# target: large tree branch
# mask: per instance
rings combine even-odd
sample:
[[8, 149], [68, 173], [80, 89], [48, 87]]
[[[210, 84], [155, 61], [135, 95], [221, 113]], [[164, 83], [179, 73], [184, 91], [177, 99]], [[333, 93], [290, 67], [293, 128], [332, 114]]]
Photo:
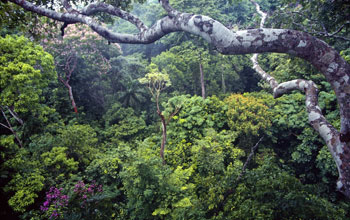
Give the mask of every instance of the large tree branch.
[[100, 2], [98, 3], [92, 3], [90, 4], [86, 7], [81, 10], [81, 14], [89, 16], [97, 13], [100, 12], [108, 13], [108, 14], [116, 16], [133, 24], [138, 28], [140, 32], [142, 32], [148, 29], [148, 28], [140, 19], [133, 15], [127, 12], [113, 6], [105, 3]]
[[[251, 59], [253, 64], [253, 68], [262, 78], [264, 80], [268, 82], [273, 90], [274, 97], [277, 98], [293, 90], [299, 90], [305, 93], [306, 98], [305, 103], [308, 114], [309, 122], [320, 135], [326, 143], [336, 163], [339, 175], [339, 179], [337, 185], [339, 190], [349, 197], [350, 195], [349, 189], [350, 185], [349, 181], [350, 175], [350, 156], [348, 151], [344, 153], [344, 149], [349, 149], [349, 142], [343, 141], [342, 137], [339, 133], [326, 119], [323, 115], [321, 109], [318, 104], [318, 91], [315, 82], [298, 79], [278, 84], [276, 80], [261, 68], [258, 62], [258, 55], [254, 54]], [[257, 12], [262, 16], [260, 28], [263, 28], [267, 14], [261, 11], [259, 5], [252, 0], [250, 1], [255, 4]], [[345, 162], [346, 165], [342, 164]]]
[[[341, 159], [337, 162], [338, 170], [342, 171], [340, 175], [340, 182], [338, 182], [338, 187], [350, 198], [350, 64], [345, 61], [339, 54], [339, 53], [323, 41], [316, 38], [307, 33], [293, 30], [279, 29], [270, 29], [264, 28], [238, 31], [236, 32], [232, 31], [219, 22], [207, 16], [185, 13], [181, 13], [171, 8], [169, 4], [168, 0], [160, 0], [161, 4], [169, 15], [159, 20], [151, 27], [142, 31], [137, 34], [127, 34], [115, 33], [110, 30], [87, 15], [76, 13], [61, 13], [37, 6], [25, 0], [9, 0], [25, 9], [56, 20], [68, 23], [82, 23], [86, 24], [101, 36], [112, 42], [138, 44], [144, 44], [151, 43], [172, 32], [182, 31], [197, 35], [202, 37], [215, 47], [221, 54], [240, 54], [274, 52], [292, 54], [308, 61], [317, 69], [324, 74], [327, 80], [332, 86], [335, 92], [339, 106], [341, 126], [340, 134], [333, 133], [333, 129], [322, 129], [326, 126], [321, 122], [319, 124], [320, 128], [327, 140], [339, 149], [333, 149], [333, 152], [339, 152], [338, 157], [334, 160]], [[311, 116], [312, 121], [319, 120]]]
[[170, 17], [175, 17], [180, 14], [178, 11], [171, 7], [170, 3], [169, 5], [169, 0], [161, 0], [159, 1], [162, 6], [166, 12], [167, 12]]
[[[251, 59], [253, 64], [253, 68], [262, 78], [264, 80], [268, 82], [273, 90], [274, 97], [277, 98], [291, 91], [296, 90], [300, 90], [301, 92], [305, 92], [306, 98], [306, 106], [309, 116], [309, 122], [314, 128], [321, 136], [330, 148], [332, 154], [336, 161], [339, 161], [339, 151], [330, 140], [333, 138], [339, 137], [339, 133], [326, 119], [322, 114], [322, 112], [318, 104], [318, 92], [316, 84], [313, 82], [299, 79], [286, 82], [280, 84], [271, 76], [262, 69], [259, 64], [257, 58], [259, 54], [254, 54]], [[255, 4], [257, 12], [261, 15], [262, 19], [261, 18], [260, 28], [263, 28], [267, 15], [267, 14], [261, 11], [259, 5], [255, 1], [251, 0], [252, 3]]]
[[[105, 36], [101, 33], [107, 32], [111, 32], [106, 28], [104, 27], [92, 18], [88, 16], [100, 12], [104, 12], [121, 18], [128, 21], [136, 26], [139, 30], [144, 31], [147, 29], [147, 26], [143, 24], [143, 22], [136, 17], [127, 12], [108, 4], [102, 3], [91, 3], [81, 11], [74, 10], [67, 0], [63, 0], [63, 4], [68, 13], [62, 13], [42, 7], [36, 5], [32, 3], [25, 0], [12, 0], [10, 1], [24, 8], [25, 9], [58, 21], [64, 22], [68, 24], [80, 23], [87, 24], [91, 28], [102, 36]], [[123, 35], [119, 36], [123, 38]]]

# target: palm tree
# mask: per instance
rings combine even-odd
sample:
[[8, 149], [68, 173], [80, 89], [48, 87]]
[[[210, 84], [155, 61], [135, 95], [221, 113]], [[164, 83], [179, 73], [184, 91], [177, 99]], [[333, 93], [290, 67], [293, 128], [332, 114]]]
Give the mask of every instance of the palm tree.
[[122, 102], [123, 107], [131, 107], [135, 109], [139, 108], [141, 103], [145, 102], [146, 99], [148, 95], [147, 94], [144, 87], [140, 86], [140, 84], [137, 80], [133, 79], [129, 76], [123, 80], [122, 87], [123, 87], [121, 91], [120, 90], [118, 96], [118, 100], [121, 104]]

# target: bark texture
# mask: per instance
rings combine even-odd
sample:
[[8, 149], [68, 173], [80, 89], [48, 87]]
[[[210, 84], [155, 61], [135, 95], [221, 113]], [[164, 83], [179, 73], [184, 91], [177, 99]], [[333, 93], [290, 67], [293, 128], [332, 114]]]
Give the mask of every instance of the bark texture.
[[199, 66], [200, 72], [201, 89], [202, 98], [204, 99], [206, 98], [205, 89], [205, 85], [204, 76], [202, 63], [200, 62]]
[[[262, 79], [269, 83], [270, 86], [273, 90], [274, 97], [277, 98], [294, 90], [299, 90], [305, 93], [306, 99], [305, 103], [308, 114], [309, 122], [320, 135], [326, 143], [336, 163], [338, 169], [339, 177], [337, 184], [338, 189], [342, 191], [348, 197], [350, 196], [349, 191], [350, 186], [348, 181], [350, 177], [349, 172], [349, 159], [350, 155], [348, 151], [344, 152], [344, 149], [349, 149], [349, 143], [341, 140], [341, 135], [326, 119], [323, 115], [321, 109], [318, 105], [318, 92], [316, 84], [312, 81], [309, 81], [298, 79], [278, 84], [274, 77], [265, 72], [258, 63], [258, 54], [254, 54], [251, 59], [254, 70], [260, 75]], [[267, 15], [267, 14], [261, 11], [259, 6], [254, 0], [249, 0], [256, 6], [256, 10], [261, 16], [260, 28], [263, 28]]]
[[160, 111], [159, 100], [159, 94], [157, 94], [156, 99], [157, 113], [161, 120], [162, 128], [162, 138], [160, 152], [160, 157], [162, 158], [163, 164], [165, 164], [164, 151], [166, 143], [167, 135], [166, 127], [167, 125], [165, 118], [161, 110]]
[[73, 94], [72, 88], [70, 84], [69, 83], [71, 76], [75, 69], [77, 65], [77, 59], [75, 55], [76, 54], [71, 54], [67, 59], [65, 65], [64, 70], [65, 68], [65, 78], [64, 78], [58, 74], [58, 78], [64, 85], [68, 90], [70, 100], [75, 113], [78, 113], [77, 107], [75, 101]]
[[[306, 33], [293, 30], [264, 28], [236, 31], [232, 31], [219, 22], [207, 16], [178, 12], [170, 6], [168, 0], [159, 0], [161, 4], [167, 13], [165, 17], [157, 21], [153, 26], [148, 28], [137, 18], [129, 13], [109, 5], [101, 3], [92, 3], [80, 11], [72, 8], [67, 0], [64, 4], [66, 11], [62, 13], [37, 6], [25, 0], [9, 0], [25, 9], [67, 24], [78, 23], [86, 24], [96, 32], [110, 42], [140, 44], [151, 43], [172, 32], [183, 31], [197, 35], [202, 37], [215, 47], [221, 54], [241, 54], [270, 52], [285, 53], [297, 56], [308, 61], [324, 75], [335, 91], [340, 109], [341, 128], [339, 132], [325, 120], [317, 104], [316, 96], [317, 92], [316, 86], [310, 81], [296, 80], [279, 84], [267, 74], [261, 74], [266, 79], [274, 90], [275, 97], [293, 89], [299, 89], [305, 91], [307, 99], [306, 104], [309, 114], [310, 123], [320, 134], [327, 144], [337, 165], [339, 173], [338, 189], [350, 198], [350, 65], [340, 56], [338, 52], [322, 41]], [[139, 34], [126, 34], [113, 32], [104, 25], [89, 16], [98, 12], [105, 13], [119, 17], [135, 25], [139, 30]]]

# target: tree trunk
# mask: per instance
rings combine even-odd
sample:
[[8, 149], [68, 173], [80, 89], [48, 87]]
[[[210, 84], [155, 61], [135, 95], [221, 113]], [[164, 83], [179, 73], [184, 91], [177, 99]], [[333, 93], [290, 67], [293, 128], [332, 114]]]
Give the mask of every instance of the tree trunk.
[[71, 86], [69, 84], [65, 85], [67, 86], [69, 92], [69, 96], [72, 104], [73, 110], [74, 108], [75, 113], [79, 113], [78, 112], [74, 98]]
[[201, 88], [202, 98], [205, 99], [206, 97], [205, 91], [205, 87], [204, 76], [202, 63], [200, 62], [199, 66], [200, 70], [200, 74]]
[[75, 113], [78, 113], [72, 90], [72, 88], [69, 83], [71, 76], [77, 65], [77, 59], [75, 53], [71, 54], [67, 59], [67, 60], [65, 64], [65, 81], [57, 72], [59, 80], [68, 88], [69, 96], [70, 99]]
[[160, 110], [159, 103], [159, 94], [156, 94], [156, 99], [157, 113], [161, 120], [162, 126], [162, 139], [160, 151], [160, 157], [162, 158], [163, 164], [165, 164], [164, 151], [166, 143], [166, 136], [167, 138], [166, 129], [166, 121], [164, 116]]
[[61, 81], [68, 90], [69, 94], [69, 97], [71, 101], [71, 103], [75, 113], [78, 113], [77, 107], [75, 102], [72, 90], [72, 88], [69, 84], [68, 80], [66, 81], [65, 81], [59, 76], [60, 81]]
[[162, 139], [160, 151], [160, 157], [162, 158], [163, 164], [165, 164], [164, 151], [166, 143], [167, 133], [166, 126], [166, 122], [163, 114], [161, 113], [163, 112], [158, 112], [159, 117], [161, 118], [162, 128]]
[[224, 73], [223, 70], [221, 75], [222, 81], [222, 89], [224, 94], [226, 94], [226, 89], [225, 80]]
[[[350, 73], [350, 64], [343, 59], [338, 52], [323, 41], [316, 38], [307, 33], [293, 30], [264, 28], [234, 31], [229, 29], [219, 22], [207, 16], [179, 12], [171, 7], [168, 0], [158, 0], [168, 15], [155, 22], [153, 26], [149, 28], [138, 18], [127, 12], [102, 2], [92, 3], [78, 11], [72, 11], [68, 5], [64, 13], [59, 12], [38, 6], [25, 0], [9, 0], [25, 9], [67, 24], [82, 23], [87, 25], [97, 33], [109, 41], [117, 43], [148, 44], [157, 41], [168, 33], [182, 31], [201, 36], [219, 52], [223, 54], [243, 54], [273, 52], [290, 54], [301, 58], [309, 62], [318, 70], [323, 73], [335, 92], [339, 107], [341, 128], [338, 132], [324, 117], [317, 103], [317, 96], [314, 95], [316, 91], [312, 82], [302, 80], [295, 80], [277, 85], [273, 87], [275, 97], [293, 89], [298, 89], [306, 92], [306, 104], [309, 115], [309, 122], [325, 141], [338, 168], [339, 178], [337, 185], [338, 190], [350, 198]], [[139, 29], [139, 33], [135, 34], [116, 33], [90, 16], [98, 12], [105, 13], [127, 20]], [[266, 74], [265, 76], [270, 85], [274, 84]]]

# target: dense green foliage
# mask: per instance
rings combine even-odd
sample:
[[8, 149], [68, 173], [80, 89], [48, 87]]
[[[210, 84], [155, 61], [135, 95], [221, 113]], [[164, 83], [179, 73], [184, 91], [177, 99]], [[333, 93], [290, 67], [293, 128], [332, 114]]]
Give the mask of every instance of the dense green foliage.
[[[35, 18], [2, 1], [0, 5], [0, 108], [0, 214], [0, 219], [239, 219], [349, 219], [350, 202], [335, 191], [337, 171], [329, 151], [317, 133], [308, 125], [304, 94], [297, 92], [274, 99], [265, 83], [259, 81], [251, 66], [250, 56], [222, 56], [201, 39], [182, 33], [172, 34], [149, 46], [110, 44], [83, 26], [70, 25], [63, 39], [55, 40], [47, 33], [37, 42], [13, 34], [24, 35], [32, 26], [20, 26]], [[288, 55], [267, 54], [259, 56], [259, 63], [280, 82], [298, 78], [313, 80], [320, 88], [319, 103], [325, 116], [337, 129], [341, 125], [335, 95], [320, 73], [300, 59]], [[217, 19], [233, 29], [258, 27], [259, 19], [254, 7], [249, 1], [205, 0], [170, 1], [176, 9], [205, 14]], [[341, 10], [348, 6], [332, 1], [304, 1], [260, 0], [262, 9], [271, 13], [273, 26], [296, 28], [292, 21], [282, 16], [282, 11], [287, 12], [298, 9], [303, 13], [310, 11], [312, 18], [325, 22], [330, 31], [332, 26], [344, 24], [348, 19]], [[158, 1], [134, 1], [105, 1], [131, 11], [146, 21], [149, 26], [164, 13]], [[167, 120], [167, 139], [163, 162], [159, 155], [162, 137], [161, 126], [154, 101], [158, 101], [159, 110]], [[67, 65], [74, 67], [69, 80], [79, 112], [74, 114], [66, 87], [58, 79], [67, 77]], [[325, 39], [339, 50], [346, 60], [350, 61], [350, 54], [347, 42]], [[131, 26], [115, 19], [113, 29], [130, 33], [136, 31]], [[201, 98], [200, 64], [203, 68], [207, 98]], [[245, 164], [252, 148], [263, 137], [249, 163]], [[328, 6], [339, 12], [334, 18], [329, 16]], [[109, 21], [113, 18], [97, 15], [98, 19]], [[50, 27], [43, 18], [41, 26]], [[36, 1], [46, 5], [50, 1]], [[69, 61], [73, 57], [76, 63]]]
[[54, 75], [53, 59], [51, 55], [47, 53], [39, 46], [35, 45], [27, 39], [23, 37], [16, 37], [6, 36], [5, 38], [1, 38], [0, 45], [1, 58], [0, 63], [0, 72], [1, 76], [0, 87], [1, 91], [0, 98], [0, 106], [11, 106], [19, 113], [26, 113], [30, 108], [33, 112], [39, 108], [40, 97], [42, 94], [42, 90], [48, 86], [50, 79], [52, 79]]

